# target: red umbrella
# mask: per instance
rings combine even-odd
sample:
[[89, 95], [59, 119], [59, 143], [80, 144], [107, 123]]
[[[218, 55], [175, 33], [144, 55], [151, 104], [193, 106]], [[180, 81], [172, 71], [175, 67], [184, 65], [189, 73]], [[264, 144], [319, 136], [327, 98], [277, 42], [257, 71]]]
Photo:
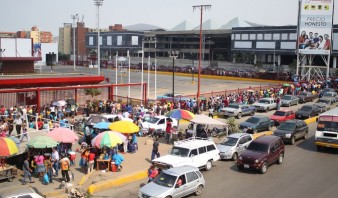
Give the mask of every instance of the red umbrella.
[[79, 140], [79, 138], [75, 132], [67, 128], [61, 128], [63, 127], [54, 129], [47, 134], [50, 137], [54, 139], [59, 142], [66, 143], [73, 143]]

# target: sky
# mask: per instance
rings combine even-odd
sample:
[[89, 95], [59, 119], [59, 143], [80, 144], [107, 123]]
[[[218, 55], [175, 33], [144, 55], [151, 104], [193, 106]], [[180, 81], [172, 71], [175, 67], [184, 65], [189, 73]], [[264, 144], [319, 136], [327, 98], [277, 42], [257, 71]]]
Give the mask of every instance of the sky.
[[[222, 26], [235, 17], [255, 23], [267, 25], [297, 25], [298, 0], [172, 0], [168, 1], [162, 0], [104, 0], [103, 4], [100, 8], [100, 28], [108, 28], [109, 25], [120, 24], [124, 26], [132, 25], [142, 23], [158, 26], [169, 30], [186, 19], [188, 21], [195, 26], [199, 26], [200, 16], [200, 10], [193, 11], [192, 5], [199, 5], [210, 4], [212, 8], [204, 12], [203, 21], [210, 19], [214, 20], [217, 25]], [[58, 30], [63, 24], [72, 22], [71, 15], [78, 14], [81, 22], [83, 17], [86, 27], [93, 28], [97, 28], [97, 8], [94, 4], [94, 0], [10, 0], [6, 1], [1, 1], [0, 12], [0, 32], [6, 32], [27, 31], [35, 25], [39, 27], [40, 31], [49, 31], [53, 33], [53, 36], [58, 36]], [[338, 8], [337, 5], [335, 12]]]

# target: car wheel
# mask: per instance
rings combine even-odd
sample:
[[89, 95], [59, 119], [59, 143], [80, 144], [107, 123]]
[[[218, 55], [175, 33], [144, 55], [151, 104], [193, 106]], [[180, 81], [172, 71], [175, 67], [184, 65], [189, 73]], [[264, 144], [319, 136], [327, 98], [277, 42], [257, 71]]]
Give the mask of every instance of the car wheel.
[[282, 164], [283, 163], [284, 155], [282, 152], [279, 156], [279, 157], [277, 161], [278, 164]]
[[262, 165], [261, 169], [260, 170], [261, 175], [262, 174], [266, 173], [268, 166], [266, 162], [265, 161]]
[[208, 171], [212, 168], [212, 160], [210, 160], [206, 163], [205, 167], [205, 170]]
[[271, 131], [272, 130], [272, 126], [270, 125], [269, 124], [268, 130]]
[[267, 113], [269, 110], [269, 108], [267, 108], [266, 111]]
[[237, 160], [238, 156], [239, 155], [235, 152], [232, 156], [232, 160], [235, 161]]
[[242, 113], [238, 113], [237, 117], [239, 120], [242, 116]]
[[199, 185], [196, 190], [195, 193], [196, 196], [198, 196], [202, 194], [203, 185]]
[[244, 166], [242, 165], [237, 165], [238, 170], [243, 170], [244, 168]]
[[255, 111], [252, 111], [250, 114], [250, 116], [253, 116], [255, 113]]
[[291, 143], [290, 141], [291, 145], [293, 145], [295, 144], [295, 138], [294, 135], [291, 139]]
[[171, 196], [167, 196], [164, 198], [173, 198]]
[[290, 107], [291, 106], [291, 102], [287, 105]]
[[297, 101], [296, 104], [297, 105], [300, 103]]
[[304, 140], [307, 139], [308, 131], [307, 131], [303, 137]]

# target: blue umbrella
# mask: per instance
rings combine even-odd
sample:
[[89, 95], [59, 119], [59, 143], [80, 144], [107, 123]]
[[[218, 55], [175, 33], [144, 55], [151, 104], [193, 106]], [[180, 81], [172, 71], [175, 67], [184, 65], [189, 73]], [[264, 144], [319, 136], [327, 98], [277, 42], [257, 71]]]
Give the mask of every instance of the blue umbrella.
[[99, 129], [109, 129], [108, 126], [112, 123], [106, 122], [100, 122], [96, 124], [92, 127]]

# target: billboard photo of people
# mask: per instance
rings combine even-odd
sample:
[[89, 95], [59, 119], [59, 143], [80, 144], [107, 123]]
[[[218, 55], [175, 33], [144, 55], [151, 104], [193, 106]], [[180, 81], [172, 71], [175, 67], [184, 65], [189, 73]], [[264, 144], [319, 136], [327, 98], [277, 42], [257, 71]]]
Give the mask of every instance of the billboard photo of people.
[[299, 53], [304, 54], [330, 54], [331, 50], [332, 30], [333, 4], [333, 0], [302, 0], [301, 5], [301, 11], [299, 27], [299, 33], [297, 41]]

